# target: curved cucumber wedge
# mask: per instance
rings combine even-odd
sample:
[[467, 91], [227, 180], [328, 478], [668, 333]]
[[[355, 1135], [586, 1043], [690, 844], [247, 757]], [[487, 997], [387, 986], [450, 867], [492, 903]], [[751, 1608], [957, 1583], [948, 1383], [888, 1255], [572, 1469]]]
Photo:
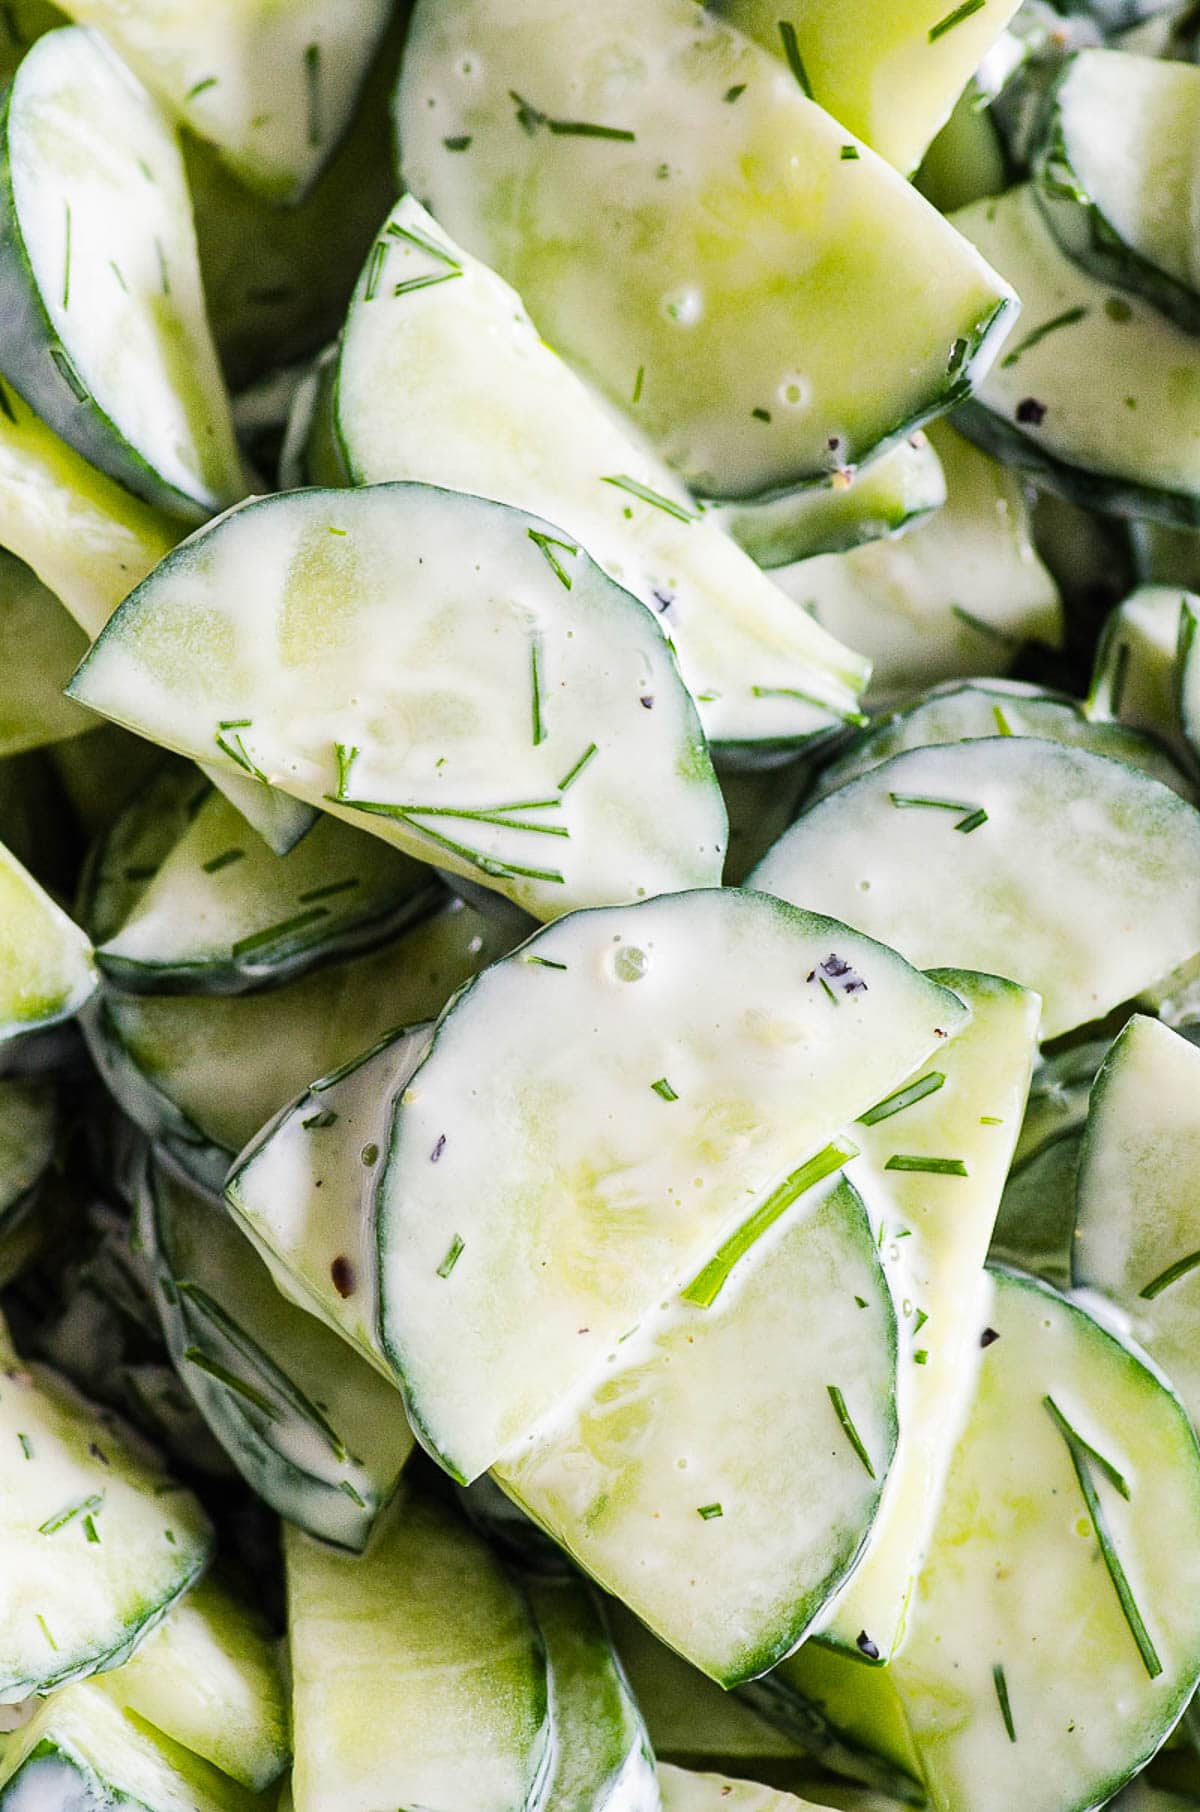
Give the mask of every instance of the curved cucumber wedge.
[[[381, 1341], [403, 1384], [417, 1434], [450, 1471], [473, 1479], [593, 1372], [647, 1309], [688, 1282], [765, 1202], [773, 1214], [840, 1164], [829, 1141], [966, 1021], [965, 1007], [881, 946], [761, 895], [713, 889], [569, 917], [494, 965], [450, 1005], [428, 1056], [395, 1105], [387, 1161], [377, 1194]], [[588, 1105], [581, 1119], [579, 1090], [586, 1077]]]
[[148, 502], [195, 521], [236, 499], [244, 490], [226, 394], [206, 322], [187, 187], [180, 154], [167, 122], [98, 36], [83, 28], [68, 27], [40, 38], [25, 56], [0, 109], [0, 285], [4, 298], [0, 359], [6, 378], [47, 424], [95, 466]]
[[0, 845], [0, 996], [0, 1040], [51, 1025], [75, 1014], [91, 996], [97, 983], [90, 941], [15, 858]]
[[70, 738], [95, 727], [94, 720], [63, 697], [63, 689], [86, 649], [88, 641], [58, 601], [25, 564], [7, 553], [0, 552], [0, 633], [7, 656], [0, 682], [0, 758]]
[[257, 1793], [278, 1777], [289, 1761], [288, 1711], [278, 1662], [268, 1629], [256, 1613], [210, 1577], [203, 1579], [169, 1614], [127, 1663], [102, 1677], [103, 1688], [117, 1703], [175, 1742]]
[[780, 840], [750, 877], [752, 885], [842, 917], [870, 935], [886, 935], [918, 965], [948, 964], [1008, 975], [1042, 994], [1044, 1038], [1098, 1019], [1200, 950], [1200, 814], [1178, 796], [1124, 764], [1076, 748], [1027, 737], [1000, 737], [908, 751], [885, 762], [818, 803]]
[[184, 762], [167, 758], [93, 841], [83, 868], [76, 904], [77, 918], [95, 945], [105, 943], [121, 929], [161, 866], [185, 832], [209, 794], [209, 784]]
[[404, 198], [378, 235], [351, 305], [337, 367], [334, 426], [352, 479], [358, 483], [415, 479], [484, 495], [556, 522], [560, 541], [545, 544], [548, 561], [580, 542], [610, 576], [635, 594], [658, 618], [674, 645], [709, 739], [722, 742], [805, 741], [857, 716], [857, 697], [867, 682], [867, 665], [824, 632], [704, 518], [672, 472], [640, 444], [541, 339], [510, 286], [451, 242], [413, 198]]
[[112, 985], [134, 993], [238, 993], [295, 979], [316, 965], [387, 942], [414, 920], [444, 904], [444, 890], [418, 862], [325, 815], [295, 853], [285, 860], [273, 855], [261, 841], [246, 838], [244, 819], [217, 793], [204, 802], [123, 923], [96, 954], [100, 968]]
[[1200, 343], [1138, 298], [1113, 297], [1109, 286], [1077, 267], [1057, 244], [1032, 188], [1024, 186], [955, 214], [954, 223], [1018, 287], [1024, 306], [1021, 327], [956, 420], [966, 434], [1003, 460], [1030, 474], [1047, 488], [1093, 509], [1195, 526], [1200, 523], [1200, 445], [1194, 432], [1194, 397], [1200, 389]]
[[1085, 709], [1096, 720], [1112, 719], [1155, 735], [1173, 752], [1184, 771], [1194, 771], [1195, 761], [1181, 726], [1180, 679], [1190, 633], [1188, 623], [1200, 610], [1200, 597], [1177, 586], [1142, 585], [1110, 613], [1102, 631]]
[[1030, 1271], [1060, 1289], [1070, 1288], [1078, 1161], [1091, 1084], [1109, 1045], [1102, 1039], [1070, 1048], [1045, 1060], [1035, 1069], [1025, 1114], [996, 1223], [990, 1254], [992, 1261]]
[[554, 1757], [546, 1661], [529, 1605], [478, 1535], [452, 1507], [404, 1488], [370, 1550], [362, 1558], [341, 1555], [289, 1529], [285, 1537], [296, 1754], [292, 1783], [296, 1812], [326, 1812], [334, 1804], [345, 1808], [470, 1806], [477, 1812], [520, 1812], [540, 1806]]
[[[791, 487], [860, 462], [959, 401], [987, 368], [1015, 313], [1013, 293], [913, 189], [811, 100], [787, 65], [688, 0], [664, 0], [649, 12], [635, 0], [618, 0], [583, 14], [568, 0], [517, 9], [499, 0], [421, 0], [414, 13], [398, 97], [397, 122], [403, 178], [453, 236], [515, 285], [545, 337], [624, 408], [695, 491], [714, 498], [746, 498]], [[866, 351], [848, 362], [848, 343]]]
[[729, 1686], [767, 1671], [798, 1644], [863, 1551], [896, 1447], [896, 1320], [871, 1227], [860, 1197], [843, 1178], [814, 1200], [801, 1198], [756, 1244], [709, 1306], [676, 1294], [613, 1346], [584, 1389], [569, 1397], [505, 1455], [494, 1471], [499, 1481], [602, 1585], [622, 1598], [656, 1634], [720, 1684]]
[[1196, 199], [1200, 160], [1200, 70], [1188, 62], [1127, 54], [1117, 49], [1087, 49], [1070, 59], [1058, 83], [1035, 168], [1039, 200], [1065, 252], [1101, 281], [1134, 291], [1192, 333], [1200, 329], [1200, 207]]
[[0, 1476], [0, 1536], [7, 1561], [0, 1582], [0, 1701], [11, 1702], [119, 1663], [150, 1631], [208, 1564], [213, 1534], [198, 1502], [159, 1469], [154, 1455], [108, 1412], [95, 1408], [45, 1367], [23, 1368], [14, 1356], [0, 1352], [0, 1442], [6, 1457]]
[[983, 1326], [996, 1335], [980, 1353], [978, 1392], [952, 1464], [932, 1546], [894, 1667], [936, 1812], [1059, 1811], [1102, 1804], [1159, 1747], [1188, 1701], [1200, 1671], [1200, 1453], [1182, 1406], [1157, 1375], [1077, 1307], [1032, 1279], [996, 1272]]
[[568, 552], [554, 526], [498, 504], [414, 483], [352, 491], [304, 491], [247, 504], [188, 540], [118, 610], [71, 683], [73, 696], [155, 740], [233, 772], [260, 774], [314, 805], [325, 805], [414, 854], [489, 885], [543, 919], [583, 905], [713, 881], [719, 876], [725, 837], [724, 811], [695, 711], [652, 614], [578, 552]]
[[665, 1764], [658, 1769], [664, 1812], [819, 1812], [814, 1803], [746, 1780], [730, 1779], [717, 1774], [697, 1773]]
[[139, 1193], [139, 1227], [155, 1268], [157, 1306], [173, 1361], [217, 1440], [255, 1491], [285, 1519], [328, 1541], [353, 1549], [364, 1547], [381, 1510], [390, 1499], [414, 1445], [398, 1394], [317, 1320], [283, 1298], [217, 1200], [203, 1193], [158, 1158], [148, 1160]]

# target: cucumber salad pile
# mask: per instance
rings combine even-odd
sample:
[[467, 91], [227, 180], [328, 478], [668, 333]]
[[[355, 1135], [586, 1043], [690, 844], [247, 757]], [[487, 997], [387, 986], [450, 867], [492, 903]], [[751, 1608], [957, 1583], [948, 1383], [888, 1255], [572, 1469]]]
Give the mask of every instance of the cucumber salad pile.
[[0, 48], [0, 1812], [1092, 1812], [1200, 1812], [1200, 10], [1184, 0], [47, 0], [4, 0]]

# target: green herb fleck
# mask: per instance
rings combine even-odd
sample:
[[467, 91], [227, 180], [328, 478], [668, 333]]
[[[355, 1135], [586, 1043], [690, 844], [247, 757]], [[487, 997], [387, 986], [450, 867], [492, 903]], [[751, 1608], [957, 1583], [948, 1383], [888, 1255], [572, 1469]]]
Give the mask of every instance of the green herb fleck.
[[321, 51], [319, 43], [310, 43], [304, 49], [304, 65], [307, 99], [308, 145], [314, 148], [322, 143], [321, 116]]
[[[1089, 314], [1087, 306], [1079, 305], [1064, 311], [1033, 329], [1001, 360], [1001, 369], [1007, 369], [1016, 364], [1023, 354], [1035, 347], [1050, 334], [1063, 328], [1076, 324]], [[983, 0], [978, 0], [978, 4], [983, 4]]]
[[53, 1636], [43, 1616], [39, 1613], [34, 1616], [47, 1642], [53, 1651], [58, 1652], [58, 1645]]
[[541, 550], [559, 581], [568, 592], [572, 590], [572, 578], [559, 560], [554, 550], [560, 550], [572, 557], [579, 556], [579, 546], [531, 528], [527, 531], [529, 539]]
[[87, 1514], [101, 1507], [103, 1500], [102, 1494], [93, 1493], [66, 1506], [38, 1525], [38, 1532], [43, 1535], [53, 1535], [71, 1523], [76, 1517]]
[[770, 423], [772, 419], [771, 412], [762, 407], [755, 407], [751, 412], [752, 418], [766, 423]]
[[778, 27], [786, 60], [797, 83], [806, 97], [812, 99], [813, 93], [799, 47], [795, 28], [791, 20], [779, 20]]
[[448, 1278], [453, 1271], [465, 1247], [465, 1243], [461, 1237], [456, 1234], [445, 1256], [437, 1269], [437, 1275], [443, 1279]]
[[154, 240], [157, 260], [159, 268], [160, 286], [163, 295], [168, 297], [171, 293], [171, 286], [168, 265], [166, 255], [160, 239], [155, 235]]
[[341, 1480], [338, 1488], [359, 1508], [366, 1509], [366, 1502], [350, 1481]]
[[963, 1160], [956, 1158], [927, 1157], [907, 1154], [893, 1154], [886, 1162], [884, 1169], [890, 1171], [968, 1177], [969, 1171]]
[[1004, 1667], [998, 1663], [992, 1669], [993, 1683], [1005, 1729], [1010, 1742], [1014, 1744], [1017, 1740]]
[[190, 102], [200, 95], [218, 84], [218, 77], [213, 74], [200, 80], [187, 90], [184, 97], [185, 102]]
[[675, 1102], [680, 1098], [666, 1078], [662, 1077], [651, 1084], [652, 1090], [662, 1099], [667, 1102]]
[[64, 203], [65, 220], [64, 270], [63, 281], [62, 304], [64, 311], [68, 310], [70, 299], [72, 220], [70, 203]]
[[645, 375], [645, 366], [641, 365], [638, 369], [636, 376], [631, 400], [635, 406], [640, 402], [643, 391]]
[[929, 1355], [927, 1349], [920, 1349], [914, 1352], [913, 1357], [915, 1363], [923, 1366], [927, 1363]]
[[698, 1507], [697, 1513], [701, 1519], [708, 1521], [723, 1517], [723, 1507], [719, 1502], [715, 1502]]
[[1139, 1298], [1148, 1301], [1153, 1300], [1176, 1282], [1200, 1265], [1200, 1251], [1195, 1251], [1177, 1260], [1160, 1273], [1139, 1291]]
[[579, 777], [589, 763], [598, 752], [598, 745], [592, 742], [574, 765], [559, 783], [557, 789], [560, 794], [568, 790]]
[[385, 240], [377, 240], [373, 246], [367, 269], [367, 274], [363, 300], [368, 301], [375, 299], [384, 263], [390, 248]]
[[[224, 720], [218, 724], [215, 740], [217, 747], [242, 770], [262, 783], [267, 785], [267, 777], [249, 755], [240, 732], [252, 727], [252, 719]], [[228, 732], [236, 732], [230, 741]]]
[[442, 142], [444, 147], [449, 151], [457, 153], [466, 152], [473, 141], [471, 135], [458, 135], [456, 136], [443, 138]]
[[207, 874], [215, 874], [244, 858], [246, 852], [240, 848], [230, 848], [211, 858], [202, 864], [202, 871]]
[[928, 40], [931, 44], [937, 42], [940, 38], [980, 10], [985, 6], [987, 0], [963, 0], [959, 6], [928, 30]]
[[660, 510], [681, 522], [691, 522], [697, 518], [681, 505], [627, 475], [603, 476], [602, 481]]
[[724, 95], [724, 101], [729, 104], [735, 103], [746, 90], [747, 83], [743, 82], [734, 85], [727, 89]]
[[33, 1449], [32, 1444], [28, 1435], [24, 1433], [18, 1433], [17, 1438], [21, 1448], [24, 1457], [27, 1461], [32, 1459], [33, 1455]]
[[822, 1181], [859, 1153], [859, 1147], [845, 1137], [831, 1143], [791, 1173], [722, 1244], [714, 1256], [682, 1292], [682, 1299], [705, 1309], [711, 1307], [737, 1263], [799, 1196]]
[[859, 1123], [866, 1126], [872, 1126], [890, 1118], [942, 1088], [945, 1082], [944, 1073], [934, 1071], [883, 1099], [859, 1117]]
[[342, 880], [328, 883], [299, 895], [298, 904], [306, 904], [323, 900], [356, 890], [361, 884], [357, 877], [349, 877]]
[[1123, 297], [1111, 296], [1106, 299], [1104, 306], [1105, 313], [1110, 320], [1119, 323], [1125, 323], [1132, 319], [1134, 311], [1129, 303]]
[[924, 1310], [917, 1308], [914, 1320], [913, 1330], [914, 1336], [925, 1326], [929, 1319], [928, 1315]]
[[509, 90], [510, 97], [516, 105], [518, 123], [529, 136], [535, 136], [539, 129], [546, 128], [552, 135], [586, 137], [629, 142], [636, 142], [636, 134], [631, 130], [583, 121], [556, 119], [537, 108], [514, 90]]
[[826, 1388], [839, 1422], [857, 1456], [871, 1479], [875, 1480], [876, 1474], [865, 1446], [854, 1424], [840, 1388], [830, 1384]]
[[536, 955], [527, 955], [522, 958], [524, 963], [534, 966], [539, 966], [558, 971], [567, 972], [569, 968], [567, 964], [549, 959]]
[[338, 802], [343, 798], [352, 768], [360, 752], [358, 748], [336, 743], [334, 749], [337, 766], [337, 792], [335, 797]]
[[327, 1128], [338, 1122], [339, 1116], [335, 1110], [324, 1109], [313, 1115], [301, 1121], [301, 1125], [303, 1130], [318, 1130]]
[[49, 356], [59, 374], [78, 401], [85, 402], [90, 399], [87, 388], [69, 356], [61, 346], [53, 345], [49, 349]]
[[252, 1405], [274, 1422], [279, 1419], [277, 1408], [266, 1395], [205, 1353], [200, 1347], [192, 1345], [184, 1350], [183, 1358], [197, 1369]]
[[101, 1539], [97, 1530], [94, 1518], [90, 1513], [83, 1518], [83, 1525], [86, 1541], [90, 1544], [99, 1545]]
[[994, 1126], [999, 1126], [1004, 1124], [1003, 1118], [995, 1116], [981, 1116], [979, 1122], [981, 1125]]
[[857, 146], [850, 144], [843, 144], [840, 151], [840, 161], [858, 161], [860, 157], [860, 153]]
[[315, 906], [276, 924], [235, 941], [231, 947], [231, 956], [235, 960], [269, 947], [329, 917], [328, 908]]
[[1014, 733], [1000, 704], [994, 704], [992, 710], [993, 719], [1000, 736], [1011, 737]]
[[957, 831], [968, 834], [988, 821], [988, 814], [983, 808], [964, 803], [932, 797], [903, 795], [890, 792], [888, 796], [893, 806], [899, 809], [920, 808], [937, 809], [966, 814], [953, 828]]

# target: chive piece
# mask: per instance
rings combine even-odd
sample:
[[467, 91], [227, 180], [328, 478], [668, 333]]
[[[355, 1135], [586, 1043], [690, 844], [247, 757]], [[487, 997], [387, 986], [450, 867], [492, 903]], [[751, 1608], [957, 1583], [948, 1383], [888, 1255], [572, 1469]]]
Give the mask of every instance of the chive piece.
[[1064, 311], [1030, 331], [1000, 362], [1002, 370], [1014, 366], [1024, 353], [1032, 349], [1050, 334], [1062, 328], [1076, 324], [1087, 316], [1089, 311], [1086, 306], [1080, 305]]
[[497, 878], [523, 877], [565, 886], [565, 878], [560, 871], [535, 868], [486, 854], [452, 838], [419, 821], [421, 816], [437, 816], [478, 821], [517, 831], [528, 831], [569, 838], [569, 829], [523, 823], [477, 811], [426, 806], [412, 807], [387, 802], [350, 799], [340, 794], [327, 796], [330, 800], [366, 814], [382, 816], [405, 824], [411, 831], [459, 858], [481, 873]]
[[461, 272], [461, 264], [450, 249], [420, 229], [402, 226], [390, 220], [385, 230], [387, 236], [401, 240], [424, 252], [456, 272]]
[[70, 294], [72, 222], [70, 203], [64, 203], [65, 219], [64, 270], [63, 282], [62, 305], [64, 311], [69, 310]]
[[232, 731], [237, 732], [252, 727], [252, 720], [248, 719], [219, 721], [214, 739], [218, 748], [242, 770], [262, 783], [267, 785], [267, 777], [249, 755], [240, 732], [231, 739], [224, 733]]
[[857, 727], [865, 727], [869, 721], [867, 715], [851, 708], [843, 708], [815, 695], [799, 689], [754, 685], [751, 689], [752, 697], [762, 699], [786, 697], [810, 704], [842, 722]]
[[791, 20], [779, 20], [778, 28], [787, 62], [797, 83], [806, 97], [811, 100], [813, 93], [799, 47], [795, 28]]
[[316, 42], [307, 44], [304, 51], [304, 66], [306, 85], [308, 117], [308, 143], [310, 147], [318, 147], [322, 142], [321, 119], [321, 47]]
[[535, 631], [530, 639], [531, 709], [531, 722], [532, 744], [535, 748], [548, 739], [542, 705], [542, 680], [541, 676], [542, 644], [540, 635]]
[[691, 522], [697, 518], [681, 505], [651, 489], [628, 475], [603, 476], [601, 481], [663, 511], [678, 521]]
[[954, 826], [955, 831], [968, 834], [989, 821], [989, 816], [985, 808], [978, 808]]
[[1066, 1445], [1086, 1507], [1094, 1528], [1103, 1559], [1119, 1603], [1149, 1678], [1155, 1679], [1163, 1672], [1162, 1664], [1138, 1608], [1115, 1546], [1088, 1465], [1090, 1457], [1113, 1482], [1120, 1480], [1121, 1495], [1128, 1498], [1128, 1490], [1120, 1476], [1071, 1426], [1048, 1394], [1043, 1401]]
[[723, 1507], [719, 1502], [715, 1502], [697, 1508], [697, 1513], [702, 1519], [707, 1521], [723, 1517]]
[[962, 4], [928, 30], [928, 40], [931, 44], [937, 42], [940, 38], [980, 10], [985, 6], [987, 0], [962, 0]]
[[569, 789], [598, 752], [598, 745], [592, 742], [574, 765], [559, 783], [557, 789], [560, 794]]
[[514, 90], [509, 89], [509, 95], [516, 105], [518, 123], [529, 136], [534, 136], [540, 128], [546, 127], [552, 135], [587, 137], [636, 143], [636, 134], [631, 130], [583, 121], [556, 119], [537, 108]]
[[339, 1115], [335, 1110], [323, 1109], [316, 1114], [301, 1121], [302, 1130], [318, 1130], [327, 1128], [338, 1121]]
[[858, 1147], [845, 1137], [833, 1142], [792, 1172], [722, 1244], [714, 1256], [682, 1292], [682, 1299], [704, 1309], [711, 1307], [737, 1263], [799, 1196], [823, 1180], [860, 1152]]
[[892, 1117], [942, 1088], [946, 1079], [944, 1073], [934, 1071], [928, 1073], [917, 1081], [893, 1093], [859, 1116], [859, 1125], [872, 1126]]
[[183, 1358], [202, 1372], [247, 1401], [272, 1420], [278, 1420], [278, 1412], [268, 1397], [224, 1366], [212, 1359], [197, 1346], [190, 1346], [184, 1350]]
[[819, 974], [817, 978], [820, 986], [828, 999], [836, 1006], [840, 1006], [840, 998], [834, 991], [830, 983], [824, 974]]
[[729, 104], [735, 103], [746, 90], [747, 83], [744, 82], [734, 85], [727, 89], [724, 95], [724, 101]]
[[836, 1385], [826, 1385], [828, 1394], [839, 1422], [850, 1443], [871, 1479], [876, 1480], [876, 1474], [865, 1446], [855, 1426], [845, 1402], [842, 1391]]
[[991, 1116], [980, 1116], [979, 1124], [989, 1126], [999, 1126], [1004, 1124], [1003, 1117]]
[[994, 721], [999, 735], [1005, 737], [1011, 737], [1014, 733], [1000, 704], [994, 704], [992, 712]]
[[437, 1275], [444, 1280], [451, 1275], [465, 1247], [465, 1243], [461, 1236], [456, 1234], [446, 1254], [437, 1269]]
[[1069, 1436], [1077, 1445], [1098, 1467], [1103, 1475], [1125, 1501], [1131, 1501], [1130, 1489], [1123, 1475], [1076, 1430], [1067, 1421], [1050, 1398], [1046, 1398], [1045, 1402], [1065, 1438]]
[[631, 398], [632, 404], [636, 405], [640, 402], [644, 386], [645, 372], [645, 366], [641, 365], [638, 369]]
[[559, 581], [568, 592], [572, 590], [572, 578], [558, 559], [554, 551], [556, 548], [573, 557], [578, 555], [580, 551], [578, 546], [531, 528], [528, 531], [529, 539], [541, 550]]
[[569, 965], [536, 955], [526, 955], [522, 959], [526, 964], [543, 967], [558, 971], [567, 972]]
[[154, 240], [157, 260], [159, 268], [160, 286], [163, 295], [168, 297], [171, 293], [171, 287], [168, 266], [165, 252], [160, 239], [155, 235]]
[[334, 748], [338, 772], [336, 800], [340, 801], [344, 796], [352, 768], [360, 752], [357, 747], [352, 747], [336, 742]]
[[[231, 1347], [273, 1387], [279, 1398], [323, 1437], [340, 1464], [349, 1458], [344, 1443], [313, 1401], [282, 1371], [246, 1332], [200, 1285], [190, 1281], [178, 1281], [177, 1289], [190, 1306], [213, 1325]], [[259, 1406], [273, 1420], [279, 1419], [277, 1410], [267, 1397], [231, 1373], [220, 1376], [220, 1370], [199, 1348], [193, 1347], [184, 1352], [186, 1358]]]
[[451, 137], [445, 137], [442, 141], [444, 148], [452, 152], [465, 152], [470, 146], [473, 141], [471, 135], [459, 135]]
[[41, 1614], [37, 1613], [35, 1617], [49, 1646], [56, 1652], [58, 1652], [58, 1645], [51, 1633], [49, 1628]]
[[377, 240], [373, 246], [367, 269], [367, 274], [363, 300], [368, 301], [375, 299], [383, 266], [390, 248], [385, 240]]
[[929, 1320], [928, 1314], [923, 1310], [918, 1308], [915, 1316], [913, 1330], [914, 1335], [918, 1333]]
[[923, 1366], [927, 1364], [929, 1355], [927, 1349], [919, 1349], [914, 1352], [913, 1357], [915, 1363]]
[[87, 388], [66, 351], [60, 346], [54, 345], [49, 348], [49, 356], [59, 374], [79, 402], [89, 401], [89, 394]]
[[402, 281], [394, 285], [392, 293], [396, 298], [437, 286], [461, 277], [465, 274], [460, 268], [440, 274], [431, 274]]
[[1004, 1725], [1010, 1742], [1015, 1743], [1017, 1740], [1004, 1667], [1000, 1664], [995, 1664], [992, 1670], [993, 1682]]
[[286, 920], [237, 940], [231, 947], [231, 956], [235, 960], [272, 945], [329, 917], [328, 908], [315, 906]]
[[244, 858], [245, 851], [240, 848], [230, 848], [208, 860], [202, 864], [202, 871], [207, 874], [215, 874]]
[[27, 1434], [23, 1433], [19, 1433], [17, 1437], [24, 1457], [27, 1461], [33, 1458], [33, 1450], [31, 1441]]
[[361, 883], [357, 877], [349, 877], [343, 880], [329, 883], [306, 892], [298, 896], [298, 903], [306, 905], [358, 889]]
[[960, 336], [955, 338], [951, 345], [947, 363], [947, 376], [951, 379], [956, 378], [965, 364], [970, 350], [969, 341], [964, 337]]
[[918, 808], [938, 809], [967, 814], [954, 826], [954, 830], [968, 833], [988, 821], [988, 814], [984, 808], [934, 797], [901, 795], [890, 791], [888, 796], [893, 806], [899, 809]]
[[861, 1309], [866, 1309], [868, 1305], [867, 1299], [855, 1294], [854, 1299], [857, 1305]]
[[200, 80], [187, 90], [184, 97], [185, 103], [193, 100], [200, 95], [218, 84], [218, 77], [213, 74]]
[[884, 1167], [885, 1171], [891, 1171], [969, 1177], [969, 1171], [963, 1160], [956, 1158], [927, 1157], [907, 1154], [893, 1154], [887, 1161]]
[[751, 410], [752, 418], [766, 423], [770, 423], [772, 419], [770, 411], [761, 407], [757, 407]]
[[341, 1480], [338, 1488], [359, 1508], [366, 1509], [366, 1502], [349, 1480]]
[[90, 1544], [100, 1545], [100, 1539], [93, 1516], [89, 1514], [83, 1518], [83, 1525], [86, 1541]]
[[76, 1517], [87, 1514], [101, 1507], [103, 1500], [102, 1494], [93, 1493], [65, 1507], [48, 1518], [38, 1526], [38, 1533], [45, 1535], [53, 1535], [72, 1522]]
[[1010, 647], [1015, 646], [1017, 639], [970, 612], [960, 605], [952, 604], [950, 608], [951, 614], [977, 633], [1000, 645]]
[[666, 1078], [662, 1077], [651, 1084], [652, 1090], [662, 1099], [667, 1102], [675, 1102], [680, 1098]]
[[850, 144], [843, 144], [840, 151], [840, 161], [859, 161], [860, 155], [857, 146]]
[[1159, 1274], [1139, 1291], [1139, 1299], [1151, 1301], [1184, 1276], [1200, 1265], [1200, 1251], [1196, 1251], [1176, 1261]]

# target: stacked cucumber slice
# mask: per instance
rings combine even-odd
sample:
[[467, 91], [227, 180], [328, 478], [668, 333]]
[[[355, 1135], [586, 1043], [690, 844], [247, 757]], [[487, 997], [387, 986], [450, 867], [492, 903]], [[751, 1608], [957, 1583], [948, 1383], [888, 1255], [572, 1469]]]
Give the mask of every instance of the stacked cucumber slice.
[[0, 8], [0, 1091], [0, 1812], [885, 1812], [1172, 1812], [1200, 1801], [1200, 62], [1194, 6], [1151, 0], [701, 0], [155, 0], [20, 0]]

